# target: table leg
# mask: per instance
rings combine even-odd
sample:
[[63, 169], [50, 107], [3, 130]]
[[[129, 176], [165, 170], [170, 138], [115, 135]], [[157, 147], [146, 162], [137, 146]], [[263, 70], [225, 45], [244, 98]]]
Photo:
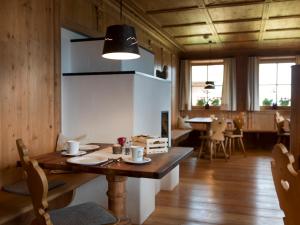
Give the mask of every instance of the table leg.
[[108, 189], [107, 193], [108, 199], [108, 206], [109, 210], [111, 210], [115, 216], [117, 216], [120, 220], [119, 224], [130, 225], [131, 223], [130, 219], [127, 217], [126, 202], [126, 185], [127, 177], [121, 176], [106, 175], [106, 178], [108, 182]]

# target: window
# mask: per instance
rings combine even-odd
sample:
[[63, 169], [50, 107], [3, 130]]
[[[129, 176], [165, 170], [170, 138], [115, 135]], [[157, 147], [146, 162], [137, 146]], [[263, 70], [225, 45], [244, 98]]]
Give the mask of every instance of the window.
[[[218, 64], [192, 64], [191, 68], [192, 80], [192, 106], [204, 106], [208, 102], [212, 106], [220, 106], [221, 104], [222, 91], [223, 81], [224, 65], [220, 63], [220, 59]], [[204, 89], [206, 81], [213, 81], [215, 85], [215, 89]]]
[[290, 61], [277, 62], [273, 62], [267, 61], [268, 62], [261, 61], [259, 65], [259, 98], [260, 106], [272, 106], [273, 104], [277, 104], [277, 106], [290, 106], [291, 94], [291, 66], [295, 64], [294, 62]]

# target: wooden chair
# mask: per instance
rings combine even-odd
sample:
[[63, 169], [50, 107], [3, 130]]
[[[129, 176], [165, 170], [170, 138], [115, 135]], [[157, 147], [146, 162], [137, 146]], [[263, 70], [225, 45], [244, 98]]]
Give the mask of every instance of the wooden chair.
[[289, 129], [289, 125], [287, 127], [286, 124], [289, 124], [289, 121], [288, 121], [278, 112], [276, 112], [275, 115], [275, 121], [277, 132], [277, 143], [285, 143], [289, 141], [290, 133]]
[[224, 136], [224, 132], [226, 127], [226, 123], [225, 120], [221, 119], [216, 119], [214, 120], [213, 120], [210, 127], [210, 131], [208, 131], [208, 135], [204, 136], [200, 136], [201, 141], [202, 140], [200, 149], [198, 155], [199, 159], [201, 156], [202, 152], [205, 145], [206, 143], [208, 146], [208, 147], [210, 154], [210, 160], [212, 161], [213, 156], [216, 155], [216, 151], [220, 148], [223, 152], [225, 156], [225, 160], [227, 161], [227, 155], [224, 144], [224, 140], [225, 140]]
[[16, 142], [21, 161], [22, 166], [26, 172], [27, 178], [27, 182], [28, 188], [31, 194], [34, 211], [36, 218], [32, 221], [32, 225], [90, 225], [111, 224], [115, 224], [119, 221], [115, 216], [100, 206], [95, 203], [89, 202], [78, 205], [55, 210], [49, 212], [47, 211], [48, 205], [47, 197], [48, 191], [48, 183], [47, 178], [44, 171], [41, 169], [36, 160], [30, 160], [28, 154], [28, 150], [21, 139], [18, 139]]
[[284, 222], [285, 225], [300, 225], [300, 215], [299, 211], [300, 205], [300, 181], [299, 172], [295, 170], [293, 164], [295, 160], [293, 155], [289, 153], [285, 146], [282, 144], [276, 144], [272, 151], [272, 155], [273, 159], [271, 162], [271, 166], [273, 179], [275, 186], [276, 192], [279, 200], [279, 204], [285, 215]]
[[244, 113], [241, 113], [241, 114], [233, 119], [233, 124], [235, 129], [233, 131], [229, 131], [225, 132], [225, 146], [229, 151], [229, 157], [231, 157], [232, 151], [233, 150], [235, 150], [235, 142], [241, 148], [244, 154], [245, 157], [246, 155], [246, 153], [243, 141], [243, 135], [244, 117]]

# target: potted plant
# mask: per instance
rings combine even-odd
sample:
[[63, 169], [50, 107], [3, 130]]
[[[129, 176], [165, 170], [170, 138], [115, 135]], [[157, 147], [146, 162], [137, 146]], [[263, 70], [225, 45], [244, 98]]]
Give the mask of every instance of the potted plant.
[[211, 101], [211, 105], [214, 106], [219, 106], [220, 104], [220, 99], [218, 98], [212, 98]]
[[279, 101], [279, 105], [282, 106], [289, 106], [290, 100], [291, 99], [285, 98], [281, 98]]
[[265, 98], [262, 102], [263, 106], [271, 106], [273, 101], [273, 99], [271, 99]]
[[199, 99], [197, 101], [197, 106], [201, 106], [201, 107], [205, 105], [206, 103], [205, 99], [203, 98]]

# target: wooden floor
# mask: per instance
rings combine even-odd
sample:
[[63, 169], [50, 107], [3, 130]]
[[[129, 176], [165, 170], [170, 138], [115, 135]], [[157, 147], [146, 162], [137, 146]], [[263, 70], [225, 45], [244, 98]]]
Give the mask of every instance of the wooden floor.
[[201, 224], [206, 225], [210, 224], [235, 225], [283, 225], [282, 218], [283, 214], [279, 209], [278, 202], [272, 179], [270, 167], [270, 151], [263, 151], [253, 150], [248, 152], [248, 156], [245, 159], [241, 154], [237, 153], [227, 162], [223, 159], [217, 159], [211, 163], [204, 159], [198, 160], [194, 156], [186, 160], [180, 165], [180, 184], [172, 191], [162, 191], [157, 195], [155, 212], [145, 221], [144, 225], [190, 225]]

